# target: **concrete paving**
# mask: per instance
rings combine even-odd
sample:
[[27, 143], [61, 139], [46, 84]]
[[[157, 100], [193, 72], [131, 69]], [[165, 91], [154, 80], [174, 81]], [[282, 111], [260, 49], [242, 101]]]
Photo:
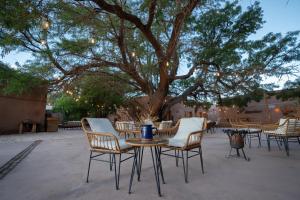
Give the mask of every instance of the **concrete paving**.
[[[290, 157], [287, 157], [284, 151], [279, 151], [274, 142], [272, 146], [272, 151], [268, 153], [265, 140], [262, 148], [257, 148], [257, 142], [254, 141], [251, 149], [245, 148], [246, 154], [251, 158], [250, 163], [242, 159], [230, 158], [225, 158], [229, 150], [228, 137], [220, 132], [215, 134], [207, 134], [203, 141], [203, 155], [205, 172], [202, 176], [199, 157], [189, 159], [189, 184], [184, 183], [182, 164], [176, 167], [174, 158], [163, 156], [162, 161], [166, 183], [162, 188], [163, 197], [159, 198], [157, 194], [150, 152], [145, 151], [141, 183], [134, 180], [132, 194], [128, 195], [128, 189], [132, 160], [123, 163], [121, 169], [120, 190], [116, 192], [114, 182], [114, 173], [109, 171], [109, 165], [97, 161], [92, 163], [90, 180], [89, 184], [85, 182], [89, 153], [87, 141], [81, 130], [68, 130], [57, 133], [47, 133], [0, 136], [0, 151], [9, 148], [21, 148], [25, 143], [40, 139], [43, 140], [16, 168], [0, 181], [0, 200], [25, 199], [35, 200], [66, 199], [111, 199], [115, 200], [122, 199], [170, 199], [175, 200], [179, 199], [242, 200], [262, 199], [267, 200], [300, 200], [300, 147], [298, 143], [291, 144]], [[14, 146], [8, 148], [10, 144]]]

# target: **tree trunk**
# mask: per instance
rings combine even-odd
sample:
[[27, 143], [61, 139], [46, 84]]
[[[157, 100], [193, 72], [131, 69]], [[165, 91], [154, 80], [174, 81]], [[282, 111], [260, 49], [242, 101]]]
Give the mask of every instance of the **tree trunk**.
[[159, 118], [160, 120], [160, 116], [159, 116], [163, 107], [164, 106], [167, 95], [167, 91], [165, 90], [157, 90], [154, 94], [149, 96], [149, 111], [150, 117], [155, 118]]

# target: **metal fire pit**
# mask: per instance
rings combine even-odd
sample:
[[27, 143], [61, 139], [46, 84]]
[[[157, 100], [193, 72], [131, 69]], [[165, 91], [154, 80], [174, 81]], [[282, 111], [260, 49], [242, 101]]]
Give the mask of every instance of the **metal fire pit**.
[[[227, 157], [226, 155], [227, 158], [234, 157], [240, 157], [240, 149], [242, 152], [243, 156], [245, 160], [250, 161], [250, 158], [246, 156], [244, 150], [245, 142], [244, 142], [247, 131], [243, 130], [233, 129], [223, 129], [223, 132], [226, 133], [229, 138], [230, 146], [231, 148], [229, 153]], [[234, 154], [233, 156], [232, 151], [234, 149], [236, 150], [236, 154]]]

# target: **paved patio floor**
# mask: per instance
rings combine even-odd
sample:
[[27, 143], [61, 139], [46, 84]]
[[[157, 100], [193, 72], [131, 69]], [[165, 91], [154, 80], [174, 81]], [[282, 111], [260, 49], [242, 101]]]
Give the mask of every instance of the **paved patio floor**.
[[254, 141], [251, 149], [245, 148], [246, 154], [251, 158], [250, 163], [242, 159], [224, 158], [229, 150], [228, 137], [222, 133], [208, 134], [203, 139], [203, 155], [205, 172], [202, 176], [199, 157], [189, 159], [189, 184], [184, 183], [182, 164], [176, 168], [174, 158], [163, 156], [162, 161], [166, 184], [161, 186], [163, 197], [159, 198], [157, 194], [150, 152], [145, 151], [141, 182], [134, 181], [132, 194], [128, 194], [129, 179], [132, 165], [132, 160], [123, 163], [121, 169], [120, 190], [116, 192], [114, 182], [114, 173], [109, 171], [109, 165], [98, 162], [92, 162], [90, 182], [85, 182], [89, 153], [86, 139], [81, 130], [65, 130], [58, 133], [47, 133], [0, 136], [0, 159], [6, 159], [14, 154], [32, 141], [39, 139], [43, 140], [21, 163], [0, 181], [0, 200], [25, 199], [35, 200], [86, 199], [116, 200], [121, 199], [170, 199], [175, 200], [179, 199], [228, 200], [284, 200], [300, 200], [300, 147], [298, 143], [291, 144], [290, 157], [287, 157], [284, 151], [279, 151], [276, 145], [272, 144], [272, 151], [268, 153], [265, 140], [262, 144], [262, 148], [257, 148], [257, 142]]

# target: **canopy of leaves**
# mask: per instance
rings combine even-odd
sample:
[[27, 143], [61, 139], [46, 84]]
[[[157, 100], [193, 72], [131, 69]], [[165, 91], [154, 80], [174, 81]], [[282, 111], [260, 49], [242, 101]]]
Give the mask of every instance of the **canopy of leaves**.
[[267, 91], [257, 88], [259, 89], [254, 90], [254, 91], [244, 95], [242, 95], [231, 97], [226, 98], [222, 99], [222, 102], [218, 102], [219, 105], [224, 106], [230, 107], [232, 106], [236, 106], [240, 108], [245, 107], [246, 107], [249, 102], [253, 100], [254, 101], [258, 102], [263, 99], [265, 93], [267, 93]]
[[[0, 14], [0, 41], [1, 55], [16, 50], [31, 52], [34, 58], [21, 68], [23, 72], [36, 73], [50, 81], [55, 87], [60, 86], [72, 85], [73, 81], [87, 74], [106, 74], [116, 77], [124, 83], [130, 85], [141, 94], [150, 96], [151, 107], [155, 110], [154, 114], [170, 105], [192, 98], [198, 101], [217, 100], [235, 95], [246, 94], [258, 87], [262, 80], [261, 76], [279, 76], [296, 73], [300, 57], [299, 31], [289, 32], [284, 35], [280, 33], [270, 33], [258, 40], [252, 40], [250, 36], [263, 26], [263, 11], [257, 1], [243, 11], [238, 1], [201, 1], [197, 0], [181, 1], [165, 1], [147, 0], [127, 1], [95, 0], [87, 1], [65, 0], [43, 0], [39, 1], [31, 0], [0, 0], [1, 9]], [[182, 74], [188, 68], [188, 73]]]
[[275, 93], [276, 97], [279, 99], [285, 100], [289, 100], [298, 99], [299, 103], [300, 101], [300, 78], [297, 79], [293, 81], [287, 81], [285, 84], [284, 89], [280, 91]]
[[73, 83], [70, 87], [65, 89], [64, 93], [51, 97], [54, 105], [54, 111], [63, 113], [65, 120], [80, 120], [83, 116], [98, 117], [105, 117], [109, 114], [114, 113], [116, 108], [123, 104], [126, 100], [125, 94], [129, 92], [130, 88], [127, 84], [123, 84], [119, 81], [107, 76], [100, 76], [90, 75], [82, 78]]
[[15, 70], [10, 68], [6, 65], [0, 62], [0, 94], [9, 95], [20, 95], [25, 93], [26, 92], [30, 92], [37, 87], [45, 86], [47, 83], [43, 80], [34, 76], [31, 74], [22, 72], [18, 70]]

